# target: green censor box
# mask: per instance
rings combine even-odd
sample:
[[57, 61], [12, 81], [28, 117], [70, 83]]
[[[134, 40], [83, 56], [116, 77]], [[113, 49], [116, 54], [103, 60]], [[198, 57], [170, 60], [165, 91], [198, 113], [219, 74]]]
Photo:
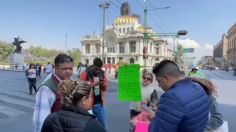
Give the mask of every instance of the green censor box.
[[118, 72], [118, 100], [121, 101], [125, 101], [132, 102], [130, 101], [136, 102], [141, 101], [141, 88], [140, 75], [139, 71], [140, 67], [138, 64], [129, 64], [131, 65], [124, 66], [120, 66]]

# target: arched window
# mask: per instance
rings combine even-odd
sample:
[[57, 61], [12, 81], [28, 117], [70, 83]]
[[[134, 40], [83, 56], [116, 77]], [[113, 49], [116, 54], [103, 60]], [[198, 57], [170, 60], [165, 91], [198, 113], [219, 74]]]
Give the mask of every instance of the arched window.
[[89, 59], [86, 59], [86, 64], [89, 65]]
[[96, 44], [96, 52], [97, 54], [100, 53], [100, 44]]
[[134, 64], [134, 60], [135, 62], [134, 58], [131, 58], [130, 60], [130, 64]]
[[135, 53], [136, 51], [136, 41], [131, 41], [129, 42], [130, 46], [130, 53]]
[[119, 53], [125, 53], [125, 47], [124, 43], [121, 43], [120, 41], [119, 46]]
[[107, 53], [115, 53], [116, 51], [116, 47], [115, 49], [116, 44], [115, 43], [116, 41], [114, 37], [111, 37], [107, 39]]
[[86, 54], [90, 54], [90, 44], [86, 44]]

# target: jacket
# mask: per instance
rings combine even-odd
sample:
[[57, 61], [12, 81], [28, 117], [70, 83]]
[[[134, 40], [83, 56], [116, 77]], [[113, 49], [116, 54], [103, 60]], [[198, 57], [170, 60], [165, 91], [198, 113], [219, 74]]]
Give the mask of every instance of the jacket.
[[[87, 69], [83, 71], [80, 75], [80, 80], [87, 81], [89, 81], [91, 86], [94, 83], [92, 71], [91, 67], [88, 67]], [[101, 89], [100, 90], [101, 95], [102, 105], [104, 104], [104, 98], [105, 94], [104, 96], [105, 93], [103, 93], [107, 90], [108, 82], [108, 81], [105, 75], [103, 70], [101, 70], [98, 76], [99, 76], [99, 79], [104, 81], [104, 86], [100, 86]], [[92, 87], [90, 94], [89, 103], [89, 107], [92, 108], [93, 108], [94, 102], [93, 88]]]
[[149, 132], [203, 132], [207, 124], [209, 109], [210, 104], [209, 103], [209, 98], [205, 91], [204, 90], [200, 85], [200, 84], [192, 82], [191, 78], [187, 78], [182, 80], [178, 81], [170, 87], [170, 89], [163, 94], [160, 99], [159, 105], [155, 117], [151, 122], [149, 126]]
[[55, 94], [56, 98], [56, 99], [51, 109], [51, 112], [54, 112], [60, 109], [61, 106], [60, 103], [62, 96], [58, 91], [57, 93], [57, 88], [60, 82], [55, 75], [52, 75], [50, 79], [49, 79], [45, 82], [44, 82], [42, 86], [45, 85], [49, 87], [51, 91]]
[[217, 99], [211, 96], [210, 97], [210, 118], [208, 120], [206, 129], [209, 130], [214, 130], [220, 127], [223, 123], [224, 122], [222, 114], [219, 112], [219, 108], [218, 108], [219, 106], [216, 100]]
[[96, 121], [94, 116], [90, 114], [86, 111], [78, 107], [74, 106], [69, 106], [71, 107], [62, 107], [62, 109], [56, 112], [50, 114], [46, 119], [42, 127], [42, 132], [105, 132], [105, 130], [101, 124], [97, 121]]

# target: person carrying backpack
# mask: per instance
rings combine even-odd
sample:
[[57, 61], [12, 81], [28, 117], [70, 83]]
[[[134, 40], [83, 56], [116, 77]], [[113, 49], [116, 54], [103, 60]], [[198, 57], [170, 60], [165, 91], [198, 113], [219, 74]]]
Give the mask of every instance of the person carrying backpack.
[[93, 62], [93, 65], [89, 67], [84, 71], [80, 74], [80, 80], [86, 81], [90, 83], [91, 90], [90, 95], [89, 104], [89, 108], [92, 109], [92, 110], [94, 114], [97, 118], [100, 123], [105, 127], [105, 119], [104, 100], [104, 95], [108, 85], [108, 81], [103, 70], [102, 69], [103, 63], [101, 59], [97, 58], [95, 58]]

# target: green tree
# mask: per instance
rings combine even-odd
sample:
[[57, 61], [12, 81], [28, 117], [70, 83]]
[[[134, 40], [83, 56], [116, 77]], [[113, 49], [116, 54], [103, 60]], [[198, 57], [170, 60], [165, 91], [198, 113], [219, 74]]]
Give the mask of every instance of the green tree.
[[12, 53], [13, 53], [15, 48], [13, 47], [15, 46], [9, 43], [0, 41], [0, 61], [3, 62], [7, 62], [7, 57]]
[[73, 58], [74, 62], [74, 65], [77, 66], [81, 60], [81, 54], [82, 54], [80, 50], [78, 48], [74, 48], [70, 50], [68, 50], [67, 54], [68, 52], [68, 56], [69, 55]]
[[180, 45], [177, 46], [177, 51], [175, 51], [175, 61], [177, 65], [181, 68], [182, 68], [184, 63], [183, 58], [183, 47]]

